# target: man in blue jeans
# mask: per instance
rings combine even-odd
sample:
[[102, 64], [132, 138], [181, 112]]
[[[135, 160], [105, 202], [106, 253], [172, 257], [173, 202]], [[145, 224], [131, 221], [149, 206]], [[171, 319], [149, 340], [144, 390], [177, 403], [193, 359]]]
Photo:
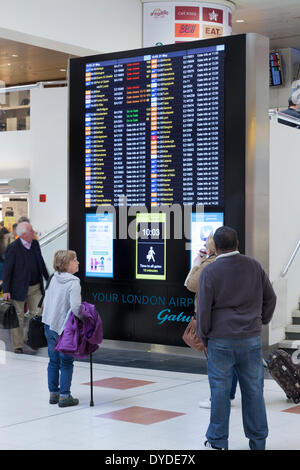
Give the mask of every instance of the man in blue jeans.
[[244, 431], [252, 450], [264, 450], [268, 433], [268, 428], [263, 394], [264, 378], [261, 344], [261, 325], [270, 323], [276, 304], [276, 296], [267, 275], [257, 261], [239, 253], [237, 233], [234, 229], [224, 226], [216, 230], [214, 237], [217, 255], [215, 262], [205, 267], [199, 279], [197, 314], [197, 333], [208, 350], [208, 375], [211, 391], [211, 411], [210, 422], [206, 435], [205, 448], [221, 450], [228, 449], [230, 405], [230, 393], [234, 369], [237, 374], [242, 396], [242, 411]]

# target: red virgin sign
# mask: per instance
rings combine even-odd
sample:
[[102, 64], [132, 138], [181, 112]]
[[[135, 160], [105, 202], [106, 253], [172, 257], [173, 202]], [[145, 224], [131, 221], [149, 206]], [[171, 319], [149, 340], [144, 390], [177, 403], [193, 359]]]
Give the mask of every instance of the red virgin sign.
[[209, 8], [203, 7], [203, 21], [211, 22], [216, 23], [223, 24], [223, 10], [218, 9], [214, 8]]

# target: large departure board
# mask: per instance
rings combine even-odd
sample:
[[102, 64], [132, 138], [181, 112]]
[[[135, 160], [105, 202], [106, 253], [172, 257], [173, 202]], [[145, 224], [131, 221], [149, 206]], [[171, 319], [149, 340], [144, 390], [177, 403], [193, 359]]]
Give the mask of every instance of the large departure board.
[[225, 44], [215, 46], [160, 53], [102, 61], [88, 62], [85, 67], [85, 207], [93, 209], [102, 205], [154, 206], [178, 204], [224, 206], [224, 66]]
[[233, 227], [238, 231], [240, 252], [244, 253], [245, 239], [246, 57], [246, 35], [229, 36], [83, 57], [71, 58], [69, 64], [69, 214], [68, 247], [76, 251], [80, 264], [78, 274], [81, 280], [83, 298], [95, 305], [102, 318], [105, 338], [153, 344], [183, 346], [182, 334], [194, 312], [194, 293], [185, 288], [185, 281], [197, 252], [203, 248], [207, 237], [223, 224]]

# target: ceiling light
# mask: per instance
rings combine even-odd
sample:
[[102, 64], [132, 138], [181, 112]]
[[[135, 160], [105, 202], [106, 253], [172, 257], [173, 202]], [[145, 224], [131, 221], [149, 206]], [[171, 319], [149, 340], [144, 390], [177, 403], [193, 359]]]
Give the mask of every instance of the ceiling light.
[[9, 66], [11, 66], [11, 63], [6, 64]]
[[238, 19], [237, 18], [236, 23], [243, 23], [246, 21], [243, 19]]
[[12, 57], [18, 57], [18, 54], [12, 54]]
[[59, 70], [62, 72], [66, 72], [66, 69], [63, 68]]

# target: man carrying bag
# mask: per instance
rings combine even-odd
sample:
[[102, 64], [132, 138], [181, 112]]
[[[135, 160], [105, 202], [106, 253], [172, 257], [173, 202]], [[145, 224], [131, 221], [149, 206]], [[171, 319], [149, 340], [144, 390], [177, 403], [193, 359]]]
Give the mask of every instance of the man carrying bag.
[[3, 300], [11, 301], [17, 312], [20, 327], [12, 329], [11, 333], [13, 349], [15, 353], [23, 353], [24, 337], [24, 305], [27, 300], [31, 316], [36, 313], [37, 306], [44, 291], [43, 281], [43, 277], [47, 280], [49, 275], [43, 259], [38, 241], [34, 239], [35, 234], [30, 223], [23, 222], [17, 225], [17, 234], [19, 238], [9, 245], [6, 250], [3, 271]]

